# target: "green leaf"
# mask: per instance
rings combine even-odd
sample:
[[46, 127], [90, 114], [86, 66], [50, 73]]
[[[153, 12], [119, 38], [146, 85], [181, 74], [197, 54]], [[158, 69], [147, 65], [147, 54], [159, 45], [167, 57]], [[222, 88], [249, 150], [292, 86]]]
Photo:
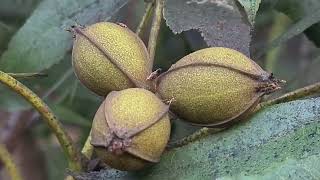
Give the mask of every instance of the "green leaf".
[[[17, 79], [29, 88], [39, 96], [41, 97], [54, 89], [54, 91], [50, 93], [55, 95], [59, 97], [62, 94], [66, 92], [70, 89], [72, 83], [76, 79], [74, 75], [72, 77], [68, 76], [63, 82], [61, 82], [65, 77], [66, 72], [71, 68], [70, 56], [66, 58], [58, 64], [55, 65], [47, 71], [43, 71], [49, 76], [47, 77], [29, 78], [24, 80], [20, 79]], [[14, 111], [24, 110], [31, 107], [22, 97], [11, 90], [5, 87], [4, 85], [0, 84], [0, 108], [13, 112]], [[59, 84], [59, 86], [56, 85]]]
[[164, 9], [164, 16], [167, 24], [174, 33], [179, 33], [193, 29], [199, 30], [204, 38], [208, 46], [220, 46], [232, 48], [242, 52], [247, 55], [249, 55], [249, 47], [251, 39], [250, 30], [251, 28], [248, 22], [244, 21], [238, 7], [233, 0], [219, 0], [215, 1], [205, 0], [200, 1], [196, 0], [167, 0]]
[[320, 5], [320, 1], [316, 0], [302, 0], [304, 1], [296, 0], [282, 0], [277, 3], [275, 7], [278, 11], [282, 12], [287, 15], [295, 22], [296, 26], [296, 30], [290, 30], [292, 31], [296, 31], [296, 33], [304, 31], [308, 38], [314, 42], [319, 48], [320, 44], [320, 39], [319, 35], [320, 31], [320, 22], [319, 13]]
[[248, 19], [252, 26], [253, 25], [254, 25], [256, 14], [259, 8], [259, 6], [261, 2], [261, 0], [238, 0], [238, 2], [242, 5], [245, 10], [248, 17]]
[[31, 104], [30, 106], [27, 101], [23, 99], [20, 95], [18, 95], [14, 92], [11, 91], [11, 89], [5, 87], [1, 87], [0, 90], [0, 108], [1, 110], [5, 110], [10, 112], [14, 112], [14, 111], [26, 109], [31, 108]]
[[91, 125], [91, 121], [81, 116], [81, 115], [62, 105], [52, 105], [51, 107], [52, 110], [63, 123], [78, 125], [84, 127], [90, 127]]
[[319, 166], [320, 156], [318, 155], [313, 155], [300, 160], [292, 159], [288, 159], [286, 160], [278, 166], [273, 167], [266, 169], [264, 174], [254, 175], [244, 175], [244, 173], [231, 177], [223, 177], [218, 179], [221, 180], [257, 180], [255, 179], [264, 180], [274, 180], [279, 179], [283, 180], [287, 179], [294, 180], [299, 180], [303, 179], [314, 180], [318, 179], [320, 176], [319, 170]]
[[47, 139], [43, 139], [43, 143], [44, 141], [46, 145], [47, 146], [43, 147], [42, 146], [46, 161], [46, 168], [48, 176], [47, 179], [50, 180], [55, 180], [64, 179], [65, 177], [64, 173], [65, 171], [68, 167], [68, 163], [66, 158], [64, 158], [64, 155], [61, 148], [56, 145], [52, 145], [52, 142]]
[[15, 35], [12, 39], [9, 44], [8, 50], [4, 53], [0, 59], [0, 69], [7, 72], [38, 72], [48, 68], [57, 63], [65, 57], [66, 53], [71, 50], [72, 40], [72, 35], [64, 30], [77, 21], [81, 24], [91, 24], [98, 21], [104, 21], [108, 20], [122, 7], [129, 1], [127, 0], [80, 0], [76, 1], [72, 0], [45, 0], [36, 8], [31, 16], [24, 25]]
[[282, 34], [270, 43], [267, 48], [263, 48], [262, 52], [260, 53], [264, 53], [275, 47], [277, 47], [290, 39], [304, 32], [306, 29], [320, 21], [320, 7], [319, 5], [319, 9], [316, 10], [311, 14], [306, 15], [301, 19], [292, 25]]
[[15, 27], [8, 25], [0, 21], [0, 56], [4, 50], [5, 50], [8, 43], [15, 30]]
[[164, 154], [159, 164], [147, 170], [137, 173], [129, 173], [112, 170], [101, 171], [98, 173], [82, 174], [81, 177], [86, 177], [90, 176], [102, 179], [113, 179], [117, 178], [128, 179], [149, 179], [154, 180], [166, 179], [170, 180], [177, 179], [226, 179], [280, 179], [284, 180], [288, 179], [304, 179], [301, 177], [310, 177], [308, 179], [315, 179], [319, 178], [320, 164], [320, 97], [315, 99], [301, 100], [277, 105], [265, 109], [259, 112], [246, 122], [243, 122], [229, 129], [202, 139], [194, 143], [170, 151]]
[[320, 2], [317, 0], [306, 0], [302, 1], [298, 0], [279, 0], [277, 4], [275, 5], [275, 9], [282, 12], [287, 15], [295, 21], [297, 21], [303, 18], [304, 16], [312, 14], [319, 9], [320, 5]]
[[12, 18], [15, 22], [17, 19], [18, 18], [25, 19], [26, 17], [30, 15], [30, 14], [36, 6], [41, 0], [1, 0], [0, 13], [0, 17], [5, 18], [3, 19]]

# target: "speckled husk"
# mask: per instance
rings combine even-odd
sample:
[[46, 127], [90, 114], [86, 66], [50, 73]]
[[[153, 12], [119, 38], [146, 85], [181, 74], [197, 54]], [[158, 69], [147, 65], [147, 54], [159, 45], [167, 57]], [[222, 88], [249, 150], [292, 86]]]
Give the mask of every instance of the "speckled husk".
[[186, 56], [173, 65], [168, 71], [162, 74], [156, 79], [157, 93], [164, 99], [169, 99], [174, 98], [170, 108], [176, 115], [185, 120], [196, 125], [217, 127], [222, 126], [246, 116], [258, 103], [263, 95], [271, 93], [279, 88], [279, 80], [274, 79], [272, 75], [266, 72], [253, 61], [241, 53], [232, 49], [220, 47], [208, 48], [197, 51]]
[[123, 26], [113, 23], [105, 22], [101, 22], [89, 26], [85, 28], [77, 27], [74, 28], [75, 38], [72, 54], [72, 61], [75, 72], [77, 76], [83, 84], [98, 95], [105, 96], [112, 91], [125, 89], [133, 87], [137, 87], [148, 88], [147, 76], [151, 73], [152, 69], [148, 54], [145, 46], [139, 37], [129, 29]]
[[[92, 127], [91, 142], [99, 158], [101, 158], [103, 162], [116, 169], [129, 171], [142, 169], [145, 166], [159, 161], [161, 155], [165, 148], [170, 136], [170, 122], [168, 114], [169, 107], [165, 104], [152, 93], [144, 89], [134, 88], [118, 91], [114, 91], [109, 94], [106, 99], [99, 108], [94, 118]], [[127, 146], [119, 148], [115, 150], [116, 141], [119, 141], [123, 143], [132, 141]]]

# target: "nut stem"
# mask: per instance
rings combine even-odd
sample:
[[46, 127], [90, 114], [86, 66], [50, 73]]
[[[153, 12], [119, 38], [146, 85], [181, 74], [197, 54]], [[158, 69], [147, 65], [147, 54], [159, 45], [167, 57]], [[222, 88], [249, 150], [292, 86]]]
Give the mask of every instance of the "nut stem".
[[154, 13], [151, 30], [150, 33], [148, 44], [148, 51], [150, 56], [151, 66], [152, 68], [153, 66], [154, 60], [157, 43], [157, 41], [160, 29], [162, 17], [163, 15], [162, 11], [164, 6], [164, 0], [156, 0], [155, 10]]
[[222, 129], [216, 128], [210, 128], [204, 127], [190, 135], [183, 138], [179, 140], [168, 144], [167, 149], [169, 150], [175, 148], [181, 147], [198, 140], [203, 137], [205, 137], [211, 134], [213, 134], [220, 131]]
[[136, 30], [136, 34], [141, 37], [141, 36], [143, 33], [145, 29], [144, 29], [150, 17], [152, 10], [152, 8], [154, 4], [153, 2], [147, 2], [146, 9], [144, 14]]
[[15, 78], [24, 78], [39, 77], [47, 77], [48, 75], [44, 73], [8, 73], [9, 75]]
[[93, 152], [93, 146], [91, 144], [91, 130], [90, 132], [81, 151], [82, 154], [89, 160], [91, 159]]
[[281, 103], [292, 101], [306, 97], [319, 93], [320, 93], [320, 82], [317, 82], [317, 83], [307, 86], [304, 87], [293, 91], [285, 94], [277, 98], [264, 102], [260, 103], [258, 107], [257, 107], [255, 111], [257, 111], [264, 107], [265, 107]]
[[0, 144], [0, 162], [2, 161], [4, 164], [8, 172], [11, 177], [12, 180], [22, 180], [22, 177], [18, 170], [18, 169], [15, 163], [14, 163], [12, 158], [10, 154], [7, 150], [5, 146], [6, 145]]
[[25, 99], [40, 113], [47, 124], [51, 130], [56, 136], [65, 153], [68, 158], [69, 164], [69, 168], [74, 171], [80, 171], [82, 168], [81, 159], [81, 155], [73, 143], [70, 137], [65, 131], [60, 122], [56, 117], [51, 110], [35, 93], [11, 76], [4, 72], [0, 71], [0, 82], [2, 83], [14, 91], [19, 94]]

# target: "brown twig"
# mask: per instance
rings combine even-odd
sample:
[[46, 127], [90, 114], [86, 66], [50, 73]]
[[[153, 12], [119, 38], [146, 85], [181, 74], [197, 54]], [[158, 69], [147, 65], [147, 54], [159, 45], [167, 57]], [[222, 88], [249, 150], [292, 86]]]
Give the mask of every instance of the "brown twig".
[[12, 158], [10, 154], [7, 150], [5, 146], [6, 145], [0, 144], [0, 161], [2, 161], [8, 172], [11, 177], [12, 180], [22, 180], [22, 177], [15, 163], [14, 163]]
[[156, 1], [153, 20], [148, 43], [148, 50], [150, 58], [151, 63], [151, 67], [153, 67], [154, 60], [157, 43], [158, 36], [159, 34], [162, 17], [163, 17], [162, 12], [164, 4], [164, 0], [156, 0]]
[[62, 126], [62, 125], [50, 109], [35, 93], [18, 81], [9, 75], [1, 71], [0, 72], [0, 82], [7, 86], [14, 91], [19, 94], [23, 97], [40, 113], [47, 124], [52, 131], [56, 136], [62, 147], [68, 159], [70, 169], [74, 171], [80, 171], [82, 168], [81, 159], [81, 155], [73, 143], [69, 135], [65, 131]]
[[259, 104], [255, 111], [259, 110], [263, 107], [269, 106], [281, 103], [292, 101], [306, 97], [319, 93], [320, 93], [320, 82], [317, 82], [317, 83], [301, 88], [285, 94], [277, 98], [269, 100], [270, 101], [263, 102]]
[[215, 133], [219, 131], [219, 129], [214, 128], [210, 128], [204, 127], [190, 135], [183, 138], [177, 141], [173, 142], [169, 144], [168, 143], [167, 149], [169, 150], [173, 148], [176, 148], [184, 146], [197, 140], [203, 137], [205, 137], [211, 134]]

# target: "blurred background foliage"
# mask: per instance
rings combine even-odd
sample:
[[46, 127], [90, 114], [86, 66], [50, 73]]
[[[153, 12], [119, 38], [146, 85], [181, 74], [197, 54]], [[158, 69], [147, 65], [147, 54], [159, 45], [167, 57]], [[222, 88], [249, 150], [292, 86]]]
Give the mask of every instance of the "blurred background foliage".
[[[222, 6], [216, 6], [213, 1], [181, 0], [177, 1], [167, 0], [164, 12], [165, 21], [162, 22], [155, 59], [155, 69], [160, 67], [164, 71], [182, 57], [196, 50], [209, 46], [227, 46], [240, 50], [248, 55], [266, 70], [275, 74], [278, 78], [287, 80], [287, 84], [276, 96], [313, 83], [320, 79], [320, 52], [318, 46], [320, 46], [320, 2], [316, 0], [274, 0], [254, 1], [245, 0], [233, 1], [233, 7], [238, 9], [231, 14]], [[98, 97], [82, 86], [75, 76], [72, 70], [71, 59], [72, 35], [65, 31], [70, 25], [77, 23], [87, 25], [100, 21], [122, 22], [127, 25], [130, 29], [135, 30], [145, 10], [145, 4], [143, 0], [83, 0], [76, 1], [70, 0], [0, 0], [0, 69], [6, 72], [40, 72], [47, 73], [47, 77], [19, 79], [25, 84], [44, 99], [61, 120], [78, 146], [82, 146], [89, 132], [91, 121], [102, 98]], [[19, 97], [4, 87], [0, 85], [0, 140], [5, 143], [14, 156], [26, 180], [63, 179], [67, 165], [65, 158], [56, 140], [37, 114]], [[172, 140], [180, 138], [198, 129], [179, 121], [174, 121]], [[149, 22], [141, 38], [147, 44], [151, 21]], [[7, 174], [2, 169], [0, 176], [6, 180]], [[190, 4], [189, 9], [183, 8], [186, 4]], [[202, 1], [208, 4], [201, 5]]]

